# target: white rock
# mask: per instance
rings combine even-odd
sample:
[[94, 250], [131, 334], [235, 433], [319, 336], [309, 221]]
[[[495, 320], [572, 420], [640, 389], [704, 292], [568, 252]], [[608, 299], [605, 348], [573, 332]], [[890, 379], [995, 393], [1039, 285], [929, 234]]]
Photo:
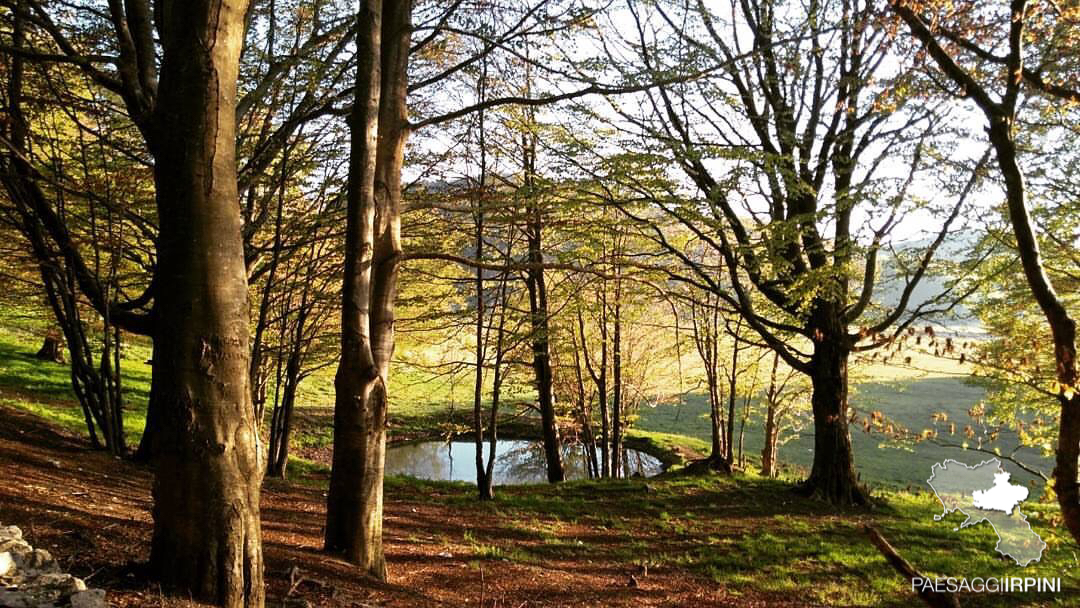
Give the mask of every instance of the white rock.
[[32, 548], [28, 543], [21, 539], [16, 538], [4, 539], [0, 538], [0, 551], [10, 552], [15, 555], [31, 553]]
[[41, 549], [34, 549], [27, 553], [14, 552], [14, 558], [16, 565], [20, 571], [25, 571], [24, 575], [31, 576], [38, 573], [55, 573], [59, 572], [59, 566], [51, 554], [47, 550]]
[[48, 573], [41, 575], [34, 580], [33, 586], [43, 588], [59, 591], [63, 595], [68, 595], [80, 591], [86, 590], [85, 583], [80, 579], [69, 574], [61, 573]]
[[33, 549], [22, 537], [21, 531], [15, 526], [0, 526], [0, 608], [54, 608], [58, 606], [71, 606], [75, 608], [107, 608], [104, 590], [88, 590], [83, 580], [66, 573], [61, 573], [59, 565], [49, 551], [42, 549]]
[[4, 551], [6, 552], [0, 552], [0, 577], [6, 576], [13, 572], [15, 568], [14, 560], [10, 552]]
[[105, 591], [100, 589], [93, 589], [91, 590], [86, 590], [75, 593], [70, 597], [71, 608], [107, 608], [106, 597]]

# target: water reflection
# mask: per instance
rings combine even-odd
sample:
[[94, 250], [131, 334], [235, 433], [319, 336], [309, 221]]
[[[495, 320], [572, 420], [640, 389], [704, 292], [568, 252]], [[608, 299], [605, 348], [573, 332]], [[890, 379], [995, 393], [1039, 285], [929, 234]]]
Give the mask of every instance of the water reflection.
[[[476, 482], [475, 443], [467, 441], [442, 442], [430, 441], [391, 446], [386, 451], [386, 474], [405, 475], [425, 479]], [[494, 468], [494, 484], [499, 485], [541, 483], [547, 480], [543, 446], [541, 442], [525, 440], [500, 440], [497, 444], [496, 458]], [[652, 476], [662, 472], [662, 463], [651, 455], [627, 448], [624, 452], [624, 476]], [[588, 478], [585, 448], [580, 445], [563, 445], [563, 462], [567, 480]], [[485, 442], [483, 452], [485, 460], [490, 446]]]

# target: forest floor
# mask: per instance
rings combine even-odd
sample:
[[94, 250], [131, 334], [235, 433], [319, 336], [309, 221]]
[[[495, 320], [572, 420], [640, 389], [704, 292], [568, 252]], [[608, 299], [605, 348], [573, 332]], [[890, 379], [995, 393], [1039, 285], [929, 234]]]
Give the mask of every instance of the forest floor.
[[[1062, 576], [1063, 594], [1046, 596], [984, 595], [973, 599], [970, 606], [1077, 605], [1078, 576], [1072, 544], [1061, 535], [1053, 505], [1038, 504], [1034, 527], [1049, 545], [1040, 563], [1022, 570], [996, 555], [990, 526], [975, 526], [957, 534], [955, 516], [933, 522], [940, 507], [928, 493], [891, 493], [875, 510], [842, 512], [794, 496], [788, 483], [751, 477], [679, 477], [497, 488], [497, 500], [479, 504], [470, 485], [388, 478], [386, 486], [386, 550], [391, 582], [379, 583], [357, 576], [347, 563], [319, 552], [325, 501], [326, 473], [299, 469], [291, 480], [268, 480], [261, 498], [269, 606], [481, 606], [522, 608], [548, 606], [910, 606], [913, 600], [904, 583], [865, 539], [861, 525], [872, 522], [917, 566], [937, 575], [1000, 576]], [[139, 565], [146, 560], [151, 532], [151, 473], [144, 467], [87, 449], [84, 439], [22, 410], [0, 406], [0, 523], [20, 526], [32, 544], [53, 551], [65, 569], [108, 591], [116, 606], [193, 606], [191, 601], [169, 597], [145, 578]]]
[[[869, 511], [840, 511], [796, 497], [791, 490], [799, 474], [790, 471], [785, 480], [768, 480], [744, 472], [732, 478], [667, 475], [654, 479], [499, 487], [495, 501], [479, 503], [471, 485], [390, 477], [386, 483], [386, 549], [391, 582], [384, 584], [358, 577], [348, 564], [320, 552], [326, 484], [325, 460], [330, 438], [329, 408], [300, 408], [294, 445], [302, 459], [291, 460], [289, 480], [266, 480], [261, 504], [270, 606], [484, 606], [494, 608], [564, 606], [913, 606], [908, 586], [867, 541], [861, 526], [873, 523], [916, 566], [932, 576], [1061, 576], [1061, 595], [983, 595], [967, 599], [966, 606], [1080, 606], [1080, 565], [1074, 543], [1063, 532], [1057, 506], [1045, 498], [1024, 503], [1024, 513], [1048, 546], [1040, 562], [1023, 569], [993, 551], [997, 538], [987, 524], [955, 531], [963, 517], [955, 513], [935, 522], [942, 505], [925, 489], [875, 488], [880, 505]], [[88, 449], [82, 414], [71, 392], [68, 368], [32, 358], [44, 331], [33, 318], [0, 306], [0, 524], [21, 526], [31, 543], [54, 552], [66, 569], [107, 590], [117, 606], [190, 606], [196, 604], [163, 595], [139, 567], [148, 557], [151, 528], [150, 470]], [[462, 429], [452, 403], [423, 378], [403, 374], [391, 430], [396, 439], [448, 434]], [[635, 439], [649, 443], [650, 452], [684, 459], [705, 448], [699, 426], [707, 422], [694, 401], [684, 407], [642, 412], [642, 429], [630, 429]], [[143, 428], [150, 373], [148, 346], [136, 341], [125, 349], [126, 435], [133, 446]], [[912, 411], [911, 426], [938, 405], [925, 397], [929, 391], [950, 402], [966, 399], [935, 384], [924, 391], [882, 392], [891, 412], [903, 405]], [[889, 460], [888, 467], [927, 471], [925, 444], [918, 451], [873, 450], [870, 456]], [[329, 381], [308, 386], [303, 403], [329, 403]], [[526, 418], [511, 414], [500, 435], [533, 434]], [[794, 442], [782, 454], [797, 454]]]

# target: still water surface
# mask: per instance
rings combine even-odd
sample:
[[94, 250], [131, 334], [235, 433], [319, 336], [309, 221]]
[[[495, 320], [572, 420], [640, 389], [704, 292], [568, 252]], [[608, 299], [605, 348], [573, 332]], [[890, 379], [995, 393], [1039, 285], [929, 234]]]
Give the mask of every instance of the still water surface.
[[[386, 452], [386, 474], [405, 475], [425, 479], [476, 482], [475, 443], [468, 441], [429, 441], [390, 446]], [[543, 447], [541, 442], [526, 440], [499, 440], [497, 445], [493, 484], [506, 485], [543, 482], [547, 480]], [[628, 477], [636, 474], [647, 477], [659, 474], [663, 468], [661, 462], [651, 455], [636, 450], [626, 449], [624, 473]], [[563, 450], [563, 463], [567, 479], [586, 479], [587, 475], [584, 449], [579, 445], [564, 445]], [[486, 461], [489, 446], [485, 441], [483, 452]]]

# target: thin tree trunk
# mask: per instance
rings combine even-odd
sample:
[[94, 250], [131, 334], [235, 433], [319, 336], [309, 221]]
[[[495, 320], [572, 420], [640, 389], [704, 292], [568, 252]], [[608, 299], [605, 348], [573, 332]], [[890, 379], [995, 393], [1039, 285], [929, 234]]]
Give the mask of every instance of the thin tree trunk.
[[[475, 447], [475, 460], [479, 500], [493, 500], [493, 483], [489, 476], [489, 468], [485, 465], [483, 451], [484, 436], [482, 402], [484, 378], [483, 370], [487, 338], [484, 329], [485, 297], [483, 269], [478, 266], [475, 270], [475, 297], [476, 301], [475, 346], [476, 367], [475, 371], [473, 420]], [[475, 258], [478, 263], [483, 261], [485, 205], [487, 201], [486, 179], [487, 175], [487, 159], [485, 114], [482, 109], [477, 116], [477, 127], [480, 162], [474, 214], [475, 228]], [[477, 97], [481, 102], [486, 98], [487, 62], [483, 60], [477, 83]]]
[[736, 323], [736, 330], [732, 333], [733, 341], [731, 363], [729, 374], [727, 423], [726, 428], [726, 459], [729, 465], [735, 465], [734, 435], [737, 389], [739, 355], [743, 347], [740, 341], [740, 332], [742, 325], [741, 316]]
[[744, 403], [744, 413], [740, 420], [740, 425], [738, 445], [738, 453], [737, 457], [739, 468], [745, 468], [744, 449], [745, 428], [749, 414], [749, 402], [750, 398], [748, 395]]
[[[475, 336], [475, 365], [473, 415], [473, 426], [475, 446], [475, 461], [478, 492], [480, 500], [489, 500], [493, 498], [491, 480], [487, 478], [487, 468], [484, 461], [483, 448], [484, 439], [483, 420], [483, 395], [485, 351], [486, 338], [484, 328], [485, 309], [484, 270], [478, 265], [475, 270], [474, 295], [476, 302]], [[475, 228], [475, 258], [479, 264], [483, 259], [484, 229], [485, 164], [484, 158], [483, 115], [480, 119], [481, 175], [474, 214]]]
[[777, 382], [777, 374], [779, 363], [779, 355], [774, 352], [769, 387], [766, 393], [766, 405], [767, 409], [764, 433], [764, 444], [762, 450], [761, 474], [769, 479], [776, 476], [776, 454], [779, 422], [778, 415], [778, 404], [779, 392]]
[[[596, 388], [597, 399], [599, 403], [601, 423], [601, 437], [600, 462], [596, 463], [595, 437], [593, 441], [593, 459], [597, 475], [601, 478], [606, 478], [610, 476], [608, 442], [608, 418], [606, 380], [607, 358], [606, 309], [606, 299], [602, 295], [600, 310], [601, 354], [598, 371], [594, 366], [589, 350], [585, 329], [584, 313], [580, 306], [577, 311], [578, 321], [578, 329], [582, 340], [581, 344], [582, 356], [586, 369]], [[601, 282], [601, 290], [605, 289]]]
[[384, 581], [387, 575], [382, 539], [383, 485], [386, 437], [388, 373], [394, 346], [394, 307], [400, 259], [401, 172], [408, 125], [406, 109], [407, 67], [411, 30], [411, 2], [362, 2], [357, 17], [357, 78], [353, 107], [349, 119], [351, 142], [348, 186], [342, 316], [342, 351], [335, 382], [336, 394], [332, 470], [328, 495], [325, 550], [341, 554], [369, 575]]
[[612, 411], [612, 434], [611, 457], [612, 476], [616, 478], [623, 477], [622, 426], [623, 387], [622, 374], [621, 331], [621, 286], [617, 277], [613, 313], [613, 334], [612, 357], [613, 384]]
[[279, 169], [278, 189], [271, 260], [261, 295], [253, 337], [250, 370], [252, 385], [253, 405], [257, 423], [261, 428], [264, 417], [266, 394], [266, 381], [262, 363], [262, 345], [264, 332], [267, 326], [271, 295], [276, 282], [276, 277], [282, 251], [282, 232], [288, 160], [290, 147], [285, 147]]
[[565, 479], [553, 392], [553, 372], [550, 359], [550, 313], [545, 274], [543, 267], [543, 235], [544, 221], [542, 205], [535, 187], [536, 134], [524, 134], [522, 143], [523, 165], [525, 177], [523, 188], [526, 198], [526, 231], [529, 267], [526, 273], [526, 283], [529, 294], [531, 339], [533, 351], [533, 365], [540, 412], [548, 481], [552, 483], [560, 482]]
[[[594, 479], [600, 474], [595, 449], [595, 439], [592, 427], [591, 414], [588, 404], [588, 397], [585, 389], [584, 376], [582, 372], [582, 358], [575, 332], [571, 330], [572, 347], [574, 355], [574, 366], [578, 405], [578, 411], [582, 435], [582, 442], [585, 452], [587, 476]], [[579, 325], [583, 325], [581, 312], [579, 307], [578, 314]], [[582, 346], [585, 342], [585, 334], [581, 333]]]
[[771, 478], [776, 476], [776, 467], [777, 427], [774, 408], [771, 405], [768, 409], [764, 433], [764, 443], [762, 451], [762, 456], [761, 473], [763, 477]]
[[605, 282], [601, 288], [600, 316], [601, 352], [599, 371], [594, 377], [597, 388], [598, 401], [600, 406], [601, 422], [601, 478], [611, 478], [612, 472], [610, 454], [610, 414], [609, 410], [607, 377], [609, 352], [607, 322], [607, 295]]
[[[497, 417], [501, 395], [503, 361], [505, 354], [505, 330], [507, 299], [507, 288], [509, 280], [508, 271], [504, 271], [500, 277], [498, 301], [499, 313], [495, 346], [495, 354], [493, 364], [492, 399], [489, 420], [489, 452], [486, 465], [485, 480], [488, 486], [487, 493], [494, 497], [493, 484], [494, 464], [497, 452]], [[508, 237], [506, 251], [504, 255], [504, 261], [508, 266], [510, 261], [511, 239]]]

